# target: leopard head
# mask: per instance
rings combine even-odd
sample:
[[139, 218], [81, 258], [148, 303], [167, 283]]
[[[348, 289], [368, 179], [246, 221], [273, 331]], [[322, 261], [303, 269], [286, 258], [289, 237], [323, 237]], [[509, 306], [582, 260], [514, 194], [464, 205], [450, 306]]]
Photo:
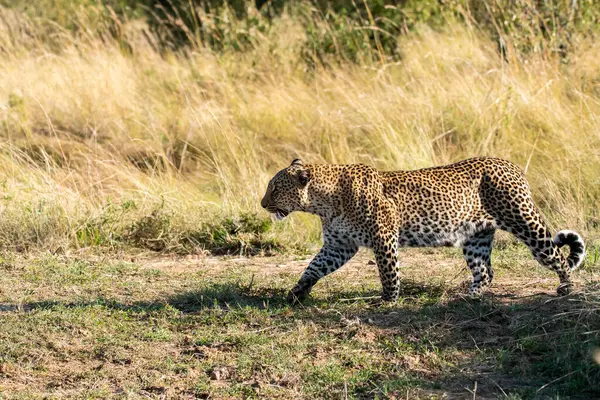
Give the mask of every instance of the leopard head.
[[311, 178], [310, 170], [306, 167], [300, 159], [295, 159], [288, 167], [280, 171], [270, 180], [265, 194], [261, 202], [261, 206], [271, 213], [275, 215], [277, 219], [282, 219], [292, 212], [304, 209], [308, 198], [308, 189]]

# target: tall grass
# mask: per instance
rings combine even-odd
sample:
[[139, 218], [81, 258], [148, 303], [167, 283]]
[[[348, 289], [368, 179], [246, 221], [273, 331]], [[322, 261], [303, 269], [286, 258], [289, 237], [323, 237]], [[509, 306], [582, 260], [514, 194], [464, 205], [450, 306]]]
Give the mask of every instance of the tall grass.
[[[36, 247], [63, 249], [80, 246], [161, 243], [150, 248], [191, 251], [207, 245], [206, 235], [220, 229], [225, 240], [253, 241], [238, 237], [243, 228], [225, 228], [247, 221], [234, 216], [258, 214], [259, 218], [268, 218], [258, 204], [270, 176], [297, 157], [317, 163], [367, 163], [382, 169], [420, 168], [482, 155], [508, 158], [526, 169], [536, 199], [554, 227], [579, 229], [592, 239], [598, 236], [600, 191], [600, 45], [592, 38], [574, 37], [568, 61], [550, 52], [534, 52], [518, 59], [499, 54], [497, 44], [475, 27], [453, 22], [435, 31], [424, 25], [397, 40], [400, 61], [388, 62], [377, 58], [348, 63], [342, 57], [327, 66], [305, 64], [307, 36], [297, 10], [286, 11], [268, 23], [270, 28], [246, 32], [252, 51], [213, 50], [198, 43], [177, 52], [164, 52], [141, 20], [118, 21], [119, 36], [52, 27], [52, 40], [48, 39], [48, 21], [32, 20], [19, 12], [0, 8], [0, 136], [1, 206], [0, 245], [21, 249]], [[311, 218], [293, 217], [284, 230], [278, 225], [262, 238], [268, 241], [275, 235], [285, 244], [301, 246], [318, 239], [318, 222]], [[313, 24], [327, 30], [327, 19], [315, 19]]]

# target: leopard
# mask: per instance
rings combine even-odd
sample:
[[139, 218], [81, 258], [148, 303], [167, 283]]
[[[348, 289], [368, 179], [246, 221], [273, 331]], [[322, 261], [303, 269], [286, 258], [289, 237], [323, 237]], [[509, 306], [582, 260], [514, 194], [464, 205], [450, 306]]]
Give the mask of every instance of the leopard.
[[[468, 296], [478, 298], [489, 288], [495, 274], [490, 261], [495, 232], [499, 229], [511, 233], [527, 246], [539, 264], [555, 272], [559, 277], [558, 295], [568, 295], [572, 290], [571, 273], [584, 261], [585, 245], [581, 235], [571, 230], [561, 230], [553, 237], [538, 207], [534, 202], [529, 184], [523, 171], [515, 164], [504, 159], [488, 157], [476, 157], [445, 165], [414, 170], [382, 171], [364, 164], [306, 164], [299, 158], [293, 160], [289, 166], [277, 172], [269, 182], [260, 206], [280, 220], [297, 211], [313, 214], [321, 219], [323, 246], [310, 262], [297, 283], [287, 294], [287, 302], [302, 303], [319, 280], [342, 267], [363, 247], [372, 249], [382, 287], [381, 301], [396, 302], [401, 292], [399, 249], [406, 247], [431, 247], [452, 246], [462, 248], [463, 257], [472, 274]], [[569, 247], [568, 255], [561, 249], [564, 245]]]

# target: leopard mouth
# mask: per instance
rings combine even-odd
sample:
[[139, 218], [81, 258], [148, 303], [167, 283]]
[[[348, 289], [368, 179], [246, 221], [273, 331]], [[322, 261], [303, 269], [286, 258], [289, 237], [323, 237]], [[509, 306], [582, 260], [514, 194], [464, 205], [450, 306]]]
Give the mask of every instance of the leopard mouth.
[[280, 209], [276, 208], [278, 209], [270, 210], [269, 211], [274, 214], [275, 218], [278, 220], [282, 220], [289, 215], [289, 211], [283, 210], [284, 209]]

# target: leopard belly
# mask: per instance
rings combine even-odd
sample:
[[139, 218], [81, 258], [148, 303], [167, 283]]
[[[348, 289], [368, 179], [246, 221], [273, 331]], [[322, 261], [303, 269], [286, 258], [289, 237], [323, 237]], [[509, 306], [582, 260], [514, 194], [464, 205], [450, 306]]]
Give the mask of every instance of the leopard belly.
[[399, 247], [461, 247], [465, 241], [472, 237], [473, 233], [489, 226], [490, 230], [494, 228], [494, 223], [478, 223], [470, 222], [463, 222], [453, 226], [447, 226], [442, 227], [438, 225], [434, 226], [419, 226], [405, 227], [399, 231], [398, 242]]

